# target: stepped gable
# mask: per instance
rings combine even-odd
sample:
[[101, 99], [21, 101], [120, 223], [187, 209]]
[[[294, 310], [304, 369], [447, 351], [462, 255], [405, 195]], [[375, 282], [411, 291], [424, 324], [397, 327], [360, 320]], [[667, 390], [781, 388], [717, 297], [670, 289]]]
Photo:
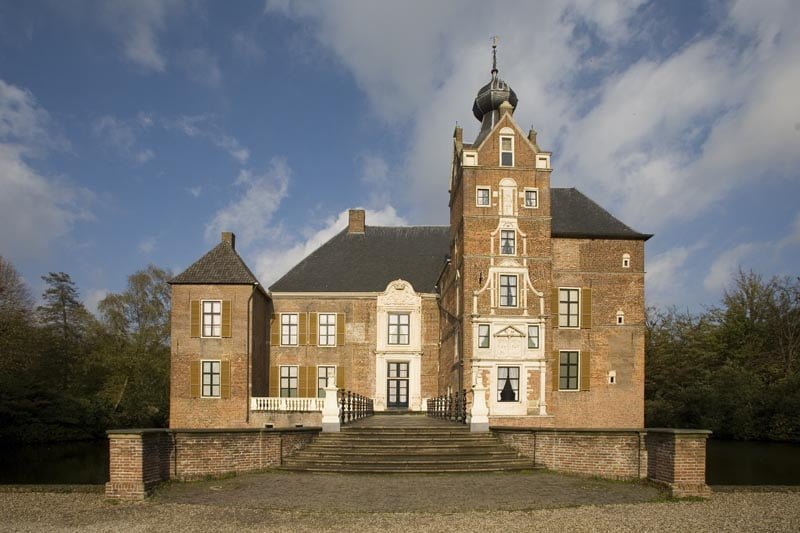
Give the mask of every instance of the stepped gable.
[[429, 226], [395, 227], [365, 226], [363, 232], [342, 231], [303, 260], [269, 288], [274, 292], [383, 292], [390, 281], [402, 278], [410, 283], [417, 292], [434, 293], [437, 279], [445, 260], [449, 248], [450, 230], [448, 226]]
[[575, 188], [551, 188], [552, 237], [577, 238], [594, 238], [615, 239], [648, 240], [653, 235], [640, 233], [632, 229]]
[[184, 271], [170, 280], [169, 284], [230, 284], [259, 285], [258, 280], [235, 250], [235, 235], [226, 232], [222, 234], [222, 241]]

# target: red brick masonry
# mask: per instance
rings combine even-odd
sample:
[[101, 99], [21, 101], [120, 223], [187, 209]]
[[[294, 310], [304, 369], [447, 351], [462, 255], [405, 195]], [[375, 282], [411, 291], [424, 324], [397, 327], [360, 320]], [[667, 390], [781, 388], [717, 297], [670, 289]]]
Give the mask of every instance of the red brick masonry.
[[149, 491], [160, 482], [172, 479], [181, 480], [197, 479], [207, 475], [218, 476], [228, 473], [254, 471], [282, 464], [283, 459], [307, 444], [320, 432], [319, 428], [261, 429], [214, 429], [192, 430], [170, 429], [137, 429], [108, 431], [110, 446], [110, 481], [106, 484], [105, 493], [108, 497], [126, 500], [137, 500], [145, 498]]
[[628, 479], [647, 478], [667, 486], [673, 496], [707, 496], [710, 492], [705, 480], [706, 441], [711, 432], [707, 430], [663, 429], [535, 429], [500, 427], [491, 427], [492, 431], [504, 442], [524, 455], [533, 459], [535, 463], [555, 471], [597, 476], [613, 479]]

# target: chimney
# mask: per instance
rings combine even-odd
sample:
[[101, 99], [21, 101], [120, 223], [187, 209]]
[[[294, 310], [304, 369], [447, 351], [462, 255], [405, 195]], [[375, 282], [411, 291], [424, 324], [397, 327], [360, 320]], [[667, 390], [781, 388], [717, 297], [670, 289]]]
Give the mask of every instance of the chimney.
[[350, 209], [349, 211], [348, 234], [352, 234], [356, 233], [365, 234], [365, 211], [362, 209]]
[[461, 143], [463, 143], [463, 130], [460, 126], [456, 125], [453, 136], [456, 142]]
[[231, 232], [222, 232], [221, 235], [221, 241], [228, 244], [235, 252], [235, 234]]

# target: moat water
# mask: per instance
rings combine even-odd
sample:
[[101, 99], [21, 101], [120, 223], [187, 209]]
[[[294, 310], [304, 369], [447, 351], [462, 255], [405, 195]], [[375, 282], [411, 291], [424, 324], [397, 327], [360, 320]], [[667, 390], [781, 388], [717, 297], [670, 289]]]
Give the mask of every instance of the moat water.
[[[104, 484], [108, 479], [108, 444], [106, 440], [94, 441], [66, 442], [59, 443], [0, 446], [0, 484]], [[707, 482], [711, 485], [800, 485], [800, 443], [788, 443], [712, 440], [708, 441], [707, 456]]]

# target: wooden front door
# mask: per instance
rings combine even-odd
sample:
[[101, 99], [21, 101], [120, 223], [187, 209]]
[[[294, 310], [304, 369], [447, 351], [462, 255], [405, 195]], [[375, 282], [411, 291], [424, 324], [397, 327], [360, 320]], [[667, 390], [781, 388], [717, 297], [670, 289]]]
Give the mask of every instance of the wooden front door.
[[408, 399], [409, 381], [409, 363], [395, 363], [388, 363], [387, 395], [388, 399], [387, 408], [408, 408], [409, 403]]

